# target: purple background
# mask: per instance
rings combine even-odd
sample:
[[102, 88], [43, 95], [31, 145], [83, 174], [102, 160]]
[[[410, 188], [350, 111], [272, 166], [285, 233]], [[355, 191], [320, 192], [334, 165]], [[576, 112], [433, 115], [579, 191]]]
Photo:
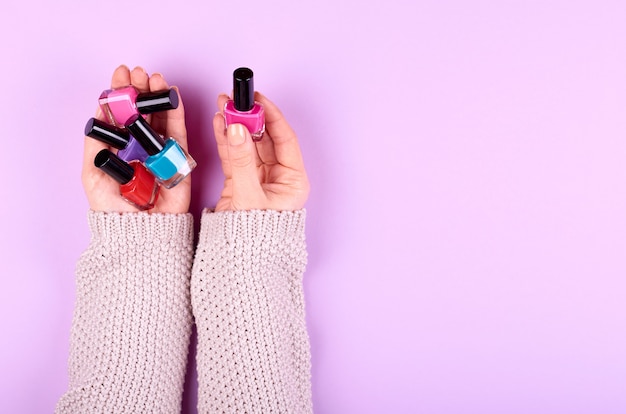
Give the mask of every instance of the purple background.
[[[74, 299], [74, 265], [89, 240], [86, 222], [87, 205], [80, 182], [83, 126], [117, 64], [141, 65], [180, 87], [187, 109], [191, 152], [200, 164], [194, 175], [193, 213], [216, 202], [222, 181], [211, 128], [217, 93], [230, 90], [232, 69], [243, 64], [255, 70], [257, 88], [276, 101], [299, 134], [312, 183], [307, 232], [311, 260], [305, 276], [308, 323], [312, 346], [314, 405], [317, 413], [626, 413], [626, 3], [622, 1], [367, 1], [318, 0], [313, 2], [107, 1], [3, 1], [1, 34], [2, 195], [0, 205], [1, 280], [0, 305], [0, 412], [50, 412], [67, 385], [68, 342]], [[184, 413], [195, 413], [195, 371], [189, 370]]]

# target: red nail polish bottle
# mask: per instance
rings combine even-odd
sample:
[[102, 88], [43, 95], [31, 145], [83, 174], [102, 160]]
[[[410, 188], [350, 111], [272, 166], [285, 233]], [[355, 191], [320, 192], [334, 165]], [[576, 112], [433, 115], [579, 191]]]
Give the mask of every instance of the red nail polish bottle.
[[94, 164], [114, 179], [120, 184], [120, 195], [127, 201], [141, 210], [146, 210], [154, 207], [158, 197], [160, 187], [154, 176], [147, 170], [141, 162], [135, 160], [127, 163], [108, 150], [103, 148], [96, 156], [94, 160]]

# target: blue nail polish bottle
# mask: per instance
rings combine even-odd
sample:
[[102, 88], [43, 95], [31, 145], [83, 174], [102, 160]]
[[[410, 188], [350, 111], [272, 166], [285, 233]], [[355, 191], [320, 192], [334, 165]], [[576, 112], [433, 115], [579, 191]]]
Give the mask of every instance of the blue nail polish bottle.
[[161, 184], [167, 188], [172, 188], [190, 174], [197, 164], [189, 154], [178, 144], [174, 138], [169, 138], [165, 139], [155, 131], [151, 127], [145, 119], [140, 115], [135, 115], [128, 120], [126, 127], [129, 131], [147, 152], [149, 156], [145, 160], [145, 165]]

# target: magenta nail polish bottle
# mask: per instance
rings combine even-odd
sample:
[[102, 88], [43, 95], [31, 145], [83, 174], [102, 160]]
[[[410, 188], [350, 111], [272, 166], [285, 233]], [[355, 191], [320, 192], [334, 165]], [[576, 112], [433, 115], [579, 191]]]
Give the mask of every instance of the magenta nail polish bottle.
[[129, 162], [135, 160], [144, 162], [148, 155], [141, 145], [132, 137], [126, 129], [116, 127], [94, 118], [90, 118], [85, 127], [85, 135], [105, 143], [114, 148], [119, 149], [117, 156], [124, 161]]
[[235, 70], [233, 74], [233, 99], [226, 102], [224, 109], [224, 114], [226, 126], [237, 123], [242, 124], [247, 128], [250, 133], [253, 140], [258, 141], [262, 139], [265, 128], [265, 118], [263, 106], [254, 100], [254, 94], [253, 71], [248, 68], [242, 67]]
[[99, 103], [102, 110], [112, 124], [120, 127], [124, 126], [129, 118], [138, 113], [143, 115], [177, 108], [179, 103], [178, 94], [173, 88], [163, 91], [140, 93], [134, 86], [128, 86], [123, 88], [104, 90], [99, 98]]
[[94, 165], [102, 170], [114, 179], [120, 184], [120, 195], [127, 201], [142, 210], [153, 208], [158, 198], [160, 188], [155, 178], [145, 167], [141, 162], [137, 161], [125, 162], [108, 150], [102, 149], [96, 156], [94, 160]]

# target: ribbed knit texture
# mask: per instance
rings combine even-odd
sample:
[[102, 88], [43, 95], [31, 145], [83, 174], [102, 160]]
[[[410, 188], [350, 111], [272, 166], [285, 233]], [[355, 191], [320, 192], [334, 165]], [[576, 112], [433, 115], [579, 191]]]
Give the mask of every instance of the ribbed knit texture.
[[88, 218], [92, 236], [90, 246], [77, 263], [76, 302], [71, 334], [69, 369], [70, 379], [69, 389], [58, 402], [56, 413], [180, 413], [192, 318], [190, 304], [190, 278], [193, 250], [193, 217], [189, 214], [179, 215], [136, 213], [121, 214], [115, 213], [90, 212]]
[[199, 389], [198, 396], [198, 413], [312, 413], [309, 344], [305, 322], [302, 278], [306, 263], [306, 250], [304, 232], [305, 214], [303, 210], [294, 212], [263, 211], [203, 213], [200, 237], [193, 268], [191, 287], [192, 302], [198, 333], [197, 360]]

